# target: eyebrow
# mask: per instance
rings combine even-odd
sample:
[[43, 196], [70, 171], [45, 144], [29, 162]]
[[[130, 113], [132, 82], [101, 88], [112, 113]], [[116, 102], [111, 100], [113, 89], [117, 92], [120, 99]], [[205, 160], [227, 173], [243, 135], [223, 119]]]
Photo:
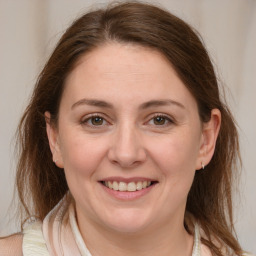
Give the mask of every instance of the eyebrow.
[[[140, 105], [139, 109], [145, 109], [153, 107], [175, 105], [181, 108], [185, 109], [185, 106], [179, 102], [173, 100], [167, 99], [165, 100], [151, 100]], [[71, 106], [71, 109], [75, 109], [74, 108], [82, 105], [86, 105], [99, 107], [108, 108], [113, 108], [113, 105], [105, 101], [93, 99], [85, 99], [85, 98], [78, 101]]]
[[82, 99], [72, 105], [71, 109], [73, 109], [78, 106], [84, 105], [88, 105], [92, 106], [108, 108], [113, 108], [113, 105], [107, 102], [101, 100], [91, 99]]
[[185, 109], [185, 106], [179, 102], [173, 100], [167, 99], [165, 100], [152, 100], [144, 103], [139, 107], [142, 109], [146, 109], [151, 107], [166, 106], [175, 105], [181, 108]]

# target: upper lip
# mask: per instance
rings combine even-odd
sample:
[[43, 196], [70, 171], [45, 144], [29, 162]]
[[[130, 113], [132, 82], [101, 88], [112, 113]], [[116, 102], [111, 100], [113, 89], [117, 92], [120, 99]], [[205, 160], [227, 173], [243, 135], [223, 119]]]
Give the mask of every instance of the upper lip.
[[125, 182], [126, 183], [132, 182], [147, 181], [158, 181], [155, 179], [143, 177], [131, 177], [127, 178], [118, 176], [114, 177], [108, 177], [100, 180], [101, 182], [104, 181], [104, 182], [109, 181]]

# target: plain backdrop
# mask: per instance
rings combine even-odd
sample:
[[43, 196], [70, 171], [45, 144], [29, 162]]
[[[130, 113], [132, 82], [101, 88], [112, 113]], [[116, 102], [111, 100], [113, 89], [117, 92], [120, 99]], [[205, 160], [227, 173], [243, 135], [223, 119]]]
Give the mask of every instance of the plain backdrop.
[[[256, 157], [256, 53], [256, 0], [159, 0], [157, 1], [146, 1], [166, 8], [192, 25], [200, 32], [215, 64], [220, 81], [224, 84], [227, 91], [229, 103], [238, 123], [239, 127], [243, 164], [243, 168], [240, 188], [242, 197], [236, 197], [235, 210], [235, 218], [238, 237], [244, 249], [256, 253], [256, 171], [254, 161]], [[17, 229], [13, 221], [8, 219], [12, 212], [8, 212], [8, 208], [12, 200], [16, 159], [14, 155], [14, 135], [20, 117], [25, 108], [38, 75], [54, 46], [61, 35], [74, 19], [92, 7], [100, 6], [109, 1], [69, 0], [0, 0], [0, 136], [0, 235], [5, 235]]]

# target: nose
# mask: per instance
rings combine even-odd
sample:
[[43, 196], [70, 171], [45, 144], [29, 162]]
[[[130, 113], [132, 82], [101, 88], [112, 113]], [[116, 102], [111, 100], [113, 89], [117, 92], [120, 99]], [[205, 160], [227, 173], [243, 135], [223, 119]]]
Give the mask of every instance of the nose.
[[111, 145], [109, 149], [108, 156], [109, 159], [113, 164], [118, 165], [123, 168], [131, 168], [141, 164], [145, 161], [147, 156], [146, 151], [142, 142], [142, 139], [139, 133], [136, 129], [136, 127], [132, 127], [129, 125], [124, 125], [117, 128], [112, 138], [113, 138]]

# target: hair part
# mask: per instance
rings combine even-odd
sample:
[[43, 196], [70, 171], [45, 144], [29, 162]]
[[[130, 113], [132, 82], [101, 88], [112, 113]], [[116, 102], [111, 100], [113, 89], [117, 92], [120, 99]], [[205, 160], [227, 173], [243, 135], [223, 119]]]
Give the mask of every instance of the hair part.
[[[211, 110], [215, 108], [220, 110], [222, 117], [222, 121], [214, 155], [211, 161], [204, 171], [197, 171], [187, 201], [186, 212], [192, 214], [200, 224], [206, 236], [202, 241], [209, 247], [213, 255], [223, 256], [218, 243], [229, 249], [237, 255], [241, 255], [241, 248], [234, 235], [234, 229], [232, 209], [232, 188], [237, 171], [237, 162], [240, 158], [238, 136], [234, 120], [228, 108], [220, 98], [217, 80], [210, 58], [197, 32], [182, 20], [166, 11], [152, 5], [135, 2], [128, 2], [114, 5], [87, 13], [73, 23], [62, 36], [40, 75], [37, 82], [29, 104], [20, 122], [17, 133], [18, 143], [20, 155], [17, 170], [16, 183], [21, 205], [25, 212], [25, 217], [37, 216], [41, 221], [67, 192], [68, 188], [64, 172], [53, 163], [46, 132], [46, 126], [44, 113], [48, 110], [51, 114], [51, 123], [57, 126], [59, 106], [65, 85], [65, 80], [81, 57], [96, 48], [107, 43], [115, 42], [127, 44], [134, 44], [154, 49], [160, 52], [167, 58], [179, 77], [197, 101], [201, 121], [206, 122], [210, 120]], [[193, 233], [188, 227], [185, 222], [188, 232]]]

